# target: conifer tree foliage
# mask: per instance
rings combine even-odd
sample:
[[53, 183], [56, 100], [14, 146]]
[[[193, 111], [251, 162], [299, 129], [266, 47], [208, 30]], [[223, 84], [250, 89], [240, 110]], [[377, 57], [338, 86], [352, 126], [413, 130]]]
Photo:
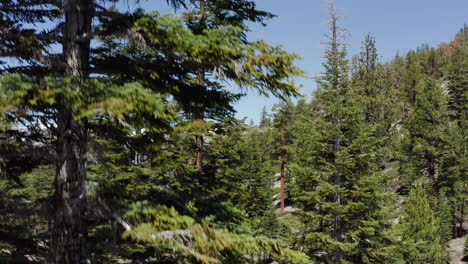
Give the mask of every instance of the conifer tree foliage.
[[400, 248], [403, 259], [405, 263], [445, 263], [445, 259], [446, 257], [441, 244], [440, 227], [439, 221], [433, 209], [431, 208], [429, 200], [421, 184], [417, 184], [411, 191], [405, 206], [402, 218], [400, 223], [402, 244]]
[[443, 144], [443, 136], [447, 119], [446, 103], [442, 89], [432, 78], [426, 77], [419, 80], [420, 84], [416, 88], [417, 95], [408, 118], [405, 122], [405, 126], [408, 130], [408, 136], [404, 139], [406, 147], [408, 151], [405, 156], [406, 161], [402, 165], [408, 168], [408, 179], [410, 183], [420, 176], [425, 175], [436, 190], [437, 189], [439, 168], [440, 159], [441, 155], [440, 151]]
[[[21, 75], [6, 75], [2, 77], [2, 124], [9, 125], [23, 119], [47, 127], [52, 133], [57, 147], [53, 149], [56, 156], [57, 170], [55, 184], [54, 210], [51, 217], [51, 255], [55, 262], [74, 263], [90, 261], [86, 239], [89, 213], [87, 209], [86, 178], [90, 128], [100, 123], [114, 120], [132, 126], [137, 129], [149, 126], [152, 131], [160, 130], [171, 116], [164, 106], [166, 93], [170, 93], [183, 105], [211, 105], [218, 112], [232, 109], [230, 103], [235, 96], [199, 85], [198, 97], [192, 98], [185, 88], [194, 87], [189, 81], [191, 73], [199, 71], [204, 68], [217, 68], [225, 74], [236, 74], [240, 84], [256, 88], [265, 93], [284, 94], [295, 94], [295, 87], [287, 78], [300, 72], [291, 64], [296, 56], [262, 42], [256, 42], [249, 45], [242, 42], [242, 29], [231, 26], [215, 29], [199, 37], [179, 19], [167, 17], [157, 21], [153, 15], [144, 16], [139, 10], [133, 14], [123, 14], [100, 5], [99, 1], [77, 0], [64, 2], [44, 1], [18, 1], [2, 3], [3, 23], [2, 34], [6, 34], [2, 56], [12, 56], [25, 63], [17, 68], [6, 65], [4, 72], [17, 73]], [[129, 32], [131, 27], [140, 29], [140, 36], [149, 43], [159, 43], [146, 46], [144, 56], [134, 56], [136, 41], [118, 41]], [[269, 13], [253, 11], [254, 6], [247, 1], [229, 2], [232, 7], [242, 3], [244, 17], [258, 20], [262, 16], [270, 17]], [[27, 23], [46, 23], [57, 25], [45, 39], [44, 34], [27, 29]], [[128, 63], [130, 70], [121, 76], [122, 69], [115, 69], [115, 61]], [[53, 55], [48, 47], [53, 44], [62, 45], [62, 53]], [[104, 41], [91, 49], [91, 40], [98, 38]], [[246, 70], [240, 73], [233, 70], [235, 65], [243, 65]], [[149, 72], [142, 71], [142, 66], [157, 65]], [[188, 37], [177, 43], [177, 34], [184, 34]], [[174, 58], [182, 59], [185, 63], [181, 69]], [[218, 14], [228, 14], [216, 5]], [[177, 6], [185, 6], [183, 2], [172, 2]], [[211, 87], [220, 87], [218, 83], [212, 82]], [[109, 55], [120, 55], [111, 60]], [[219, 62], [209, 58], [225, 59]], [[209, 46], [218, 48], [210, 51]], [[179, 84], [181, 89], [174, 89]], [[21, 42], [29, 41], [29, 45]]]
[[[147, 116], [151, 120], [157, 119], [156, 115], [162, 114], [162, 97], [151, 95], [139, 85], [130, 85], [123, 87], [100, 78], [90, 78], [93, 67], [92, 63], [91, 40], [101, 35], [98, 29], [99, 23], [93, 26], [91, 21], [119, 16], [118, 12], [109, 12], [96, 1], [79, 0], [75, 1], [13, 1], [2, 3], [3, 17], [14, 19], [15, 23], [4, 23], [1, 31], [12, 39], [1, 48], [4, 49], [3, 57], [12, 57], [18, 60], [19, 66], [6, 65], [3, 72], [16, 74], [2, 76], [2, 118], [3, 124], [12, 125], [22, 122], [38, 125], [39, 129], [51, 134], [55, 147], [49, 150], [55, 155], [56, 175], [54, 182], [55, 189], [50, 220], [50, 261], [58, 263], [88, 263], [90, 258], [87, 246], [87, 204], [86, 179], [88, 148], [89, 117], [105, 116], [106, 110], [116, 110], [114, 114], [123, 120], [123, 113], [134, 108], [134, 103], [143, 97], [147, 102], [146, 106], [135, 111]], [[24, 47], [26, 56], [7, 46], [26, 39], [35, 44]], [[27, 27], [46, 23], [56, 26], [49, 31], [39, 32]], [[63, 50], [56, 54], [51, 52], [51, 45], [59, 45]], [[128, 105], [117, 109], [115, 104], [125, 100]], [[109, 35], [115, 32], [102, 33]], [[21, 44], [14, 47], [20, 48]]]
[[456, 36], [454, 41], [455, 46], [449, 57], [448, 67], [448, 77], [447, 75], [448, 83], [447, 88], [450, 100], [449, 103], [449, 107], [455, 119], [460, 120], [460, 125], [468, 118], [467, 99], [468, 74], [467, 70], [468, 60], [466, 59], [468, 50], [468, 32], [466, 24]]
[[[194, 135], [195, 141], [196, 163], [201, 176], [203, 172], [204, 141], [202, 136], [208, 131], [208, 124], [203, 120], [220, 119], [233, 113], [232, 103], [239, 99], [240, 95], [228, 90], [223, 86], [229, 81], [243, 89], [252, 88], [265, 95], [285, 96], [298, 95], [290, 76], [300, 75], [301, 71], [292, 64], [298, 55], [288, 53], [280, 47], [272, 46], [263, 41], [249, 41], [244, 37], [247, 28], [244, 24], [248, 21], [261, 22], [272, 16], [266, 12], [256, 10], [255, 5], [246, 1], [227, 1], [223, 4], [209, 1], [194, 1], [194, 8], [187, 8], [181, 17], [170, 15], [160, 16], [156, 13], [148, 14], [140, 18], [136, 23], [136, 30], [139, 41], [135, 42], [132, 49], [128, 49], [124, 46], [110, 47], [104, 57], [113, 64], [124, 63], [130, 66], [130, 73], [125, 74], [124, 78], [138, 76], [139, 81], [143, 81], [164, 92], [169, 92], [181, 106], [188, 120], [192, 120], [199, 129]], [[156, 76], [153, 69], [161, 69]], [[230, 22], [220, 19], [227, 16]], [[167, 89], [174, 86], [178, 89]]]
[[[466, 236], [467, 160], [466, 149], [467, 31], [465, 26], [452, 41], [435, 48], [423, 45], [384, 64], [380, 63], [375, 40], [369, 33], [363, 40], [361, 52], [349, 61], [341, 21], [332, 2], [330, 8], [330, 34], [325, 44], [324, 70], [312, 100], [288, 100], [299, 94], [291, 78], [303, 74], [293, 63], [297, 56], [263, 41], [250, 41], [247, 32], [251, 23], [265, 24], [274, 15], [257, 9], [253, 0], [213, 0], [167, 1], [180, 13], [163, 15], [139, 9], [123, 13], [112, 6], [117, 1], [77, 0], [62, 1], [36, 0], [0, 1], [0, 262], [13, 263], [387, 263], [447, 263], [448, 247], [452, 239]], [[246, 89], [285, 99], [269, 113], [263, 109], [259, 126], [234, 118], [234, 104]], [[284, 184], [276, 185], [275, 177]]]
[[[314, 142], [322, 150], [318, 152], [321, 157], [319, 165], [322, 161], [325, 166], [317, 176], [313, 175], [309, 175], [305, 180], [309, 181], [315, 178], [318, 184], [314, 186], [306, 182], [303, 184], [312, 188], [305, 189], [306, 193], [306, 197], [302, 197], [297, 201], [305, 204], [300, 205], [306, 211], [313, 211], [318, 208], [318, 220], [308, 219], [308, 221], [318, 222], [319, 228], [318, 232], [312, 229], [309, 232], [318, 234], [316, 238], [321, 240], [336, 241], [336, 245], [344, 240], [344, 235], [343, 223], [338, 208], [342, 206], [343, 191], [341, 189], [343, 182], [343, 177], [342, 172], [336, 170], [336, 162], [339, 154], [343, 147], [343, 136], [341, 132], [342, 120], [342, 104], [346, 90], [347, 81], [348, 63], [346, 59], [346, 50], [342, 43], [343, 31], [338, 25], [339, 18], [332, 2], [330, 5], [330, 18], [329, 25], [331, 32], [329, 40], [326, 44], [324, 68], [325, 72], [319, 83], [319, 91], [315, 94], [322, 114], [317, 117], [318, 128], [322, 131], [317, 131], [318, 137], [318, 142]], [[326, 249], [329, 254], [326, 258], [335, 261], [340, 261], [342, 253], [340, 248], [336, 247], [334, 248]], [[326, 184], [328, 188], [323, 191], [321, 187], [317, 192], [315, 189], [317, 185], [323, 186]], [[329, 206], [321, 206], [321, 202], [329, 204]], [[310, 239], [306, 244], [315, 244]], [[324, 250], [326, 248], [316, 248], [315, 250]], [[325, 207], [323, 212], [320, 207]], [[313, 196], [317, 196], [314, 200]], [[332, 207], [336, 208], [329, 210]]]
[[282, 212], [285, 208], [286, 192], [286, 170], [288, 157], [289, 155], [288, 150], [293, 140], [294, 121], [294, 109], [293, 105], [291, 101], [286, 101], [277, 105], [273, 108], [274, 112], [273, 126], [277, 132], [274, 136], [274, 142], [273, 143], [276, 149], [278, 159], [280, 183], [280, 209]]
[[[264, 24], [266, 20], [274, 16], [267, 12], [257, 10], [254, 3], [246, 1], [227, 1], [220, 5], [219, 1], [210, 1], [200, 0], [196, 6], [197, 8], [184, 14], [185, 19], [189, 29], [196, 35], [202, 35], [207, 34], [207, 29], [211, 30], [228, 26], [236, 26], [239, 30], [239, 35], [236, 36], [236, 41], [240, 41], [263, 53], [260, 47], [255, 47], [255, 43], [246, 41], [245, 35], [247, 30], [246, 22], [258, 22]], [[237, 83], [242, 87], [250, 86], [258, 88], [260, 93], [264, 93], [270, 91], [274, 93], [277, 88], [285, 84], [267, 82], [262, 85], [252, 85], [247, 81], [246, 77], [250, 75], [248, 67], [255, 67], [256, 62], [249, 66], [250, 62], [246, 60], [254, 54], [248, 55], [243, 59], [234, 53], [225, 58], [225, 62], [219, 62], [219, 57], [216, 58], [218, 65], [209, 64], [201, 65], [197, 75], [197, 82], [202, 88], [209, 89], [221, 95], [220, 97], [226, 97], [226, 101], [238, 99], [236, 95], [217, 91], [222, 88], [221, 83], [229, 80]], [[203, 173], [204, 140], [202, 135], [198, 135], [196, 139], [197, 156], [196, 163], [199, 170], [199, 175]], [[195, 120], [201, 121], [205, 118], [214, 118], [207, 113], [206, 105], [192, 106], [188, 110], [192, 115]], [[284, 86], [278, 95], [282, 96], [297, 95], [294, 90]], [[263, 54], [262, 60], [266, 60], [269, 55], [280, 54], [282, 50], [278, 49]], [[278, 74], [282, 75], [280, 67], [276, 67], [274, 62], [268, 67]], [[294, 74], [301, 74], [298, 69], [290, 68], [289, 71]], [[251, 81], [259, 80], [263, 77], [253, 75]], [[287, 54], [283, 54], [282, 58], [286, 58]], [[236, 47], [231, 42], [231, 48]], [[241, 47], [239, 42], [236, 46]], [[278, 76], [269, 80], [277, 79]], [[286, 66], [287, 63], [280, 63]], [[216, 83], [216, 79], [220, 83]]]
[[446, 145], [442, 152], [442, 156], [440, 164], [440, 191], [446, 194], [453, 214], [452, 218], [454, 229], [453, 236], [458, 237], [463, 236], [463, 219], [466, 212], [466, 204], [467, 190], [466, 186], [467, 178], [467, 147], [466, 134], [468, 121], [466, 108], [467, 104], [468, 78], [468, 59], [466, 59], [468, 50], [468, 36], [466, 24], [456, 36], [453, 42], [455, 46], [448, 59], [447, 85], [448, 99], [447, 97], [448, 119], [446, 128], [443, 138]]
[[267, 212], [272, 203], [272, 176], [274, 172], [271, 162], [273, 149], [271, 145], [271, 139], [268, 135], [269, 131], [260, 131], [253, 127], [249, 127], [237, 120], [233, 119], [228, 119], [217, 126], [218, 133], [210, 139], [208, 146], [209, 152], [207, 156], [207, 169], [214, 171], [215, 178], [210, 178], [210, 184], [206, 183], [206, 187], [209, 188], [208, 192], [216, 195], [219, 200], [228, 200], [238, 208], [243, 210], [247, 213], [249, 217], [262, 217]]
[[162, 261], [158, 262], [158, 259], [151, 259], [157, 263], [178, 263], [182, 261], [193, 263], [213, 264], [222, 263], [266, 263], [273, 260], [286, 261], [290, 263], [311, 263], [307, 256], [301, 252], [282, 247], [278, 241], [262, 236], [253, 237], [244, 231], [230, 232], [226, 230], [212, 228], [214, 224], [208, 218], [202, 223], [196, 223], [194, 219], [185, 215], [180, 216], [174, 208], [160, 207], [153, 208], [147, 204], [136, 203], [128, 214], [137, 221], [144, 221], [133, 229], [126, 232], [124, 236], [149, 245], [156, 249], [155, 255], [162, 255]]
[[298, 161], [291, 171], [296, 183], [296, 203], [303, 212], [299, 213], [305, 228], [302, 245], [306, 247], [308, 254], [321, 263], [345, 263], [350, 262], [373, 263], [385, 259], [380, 249], [384, 246], [385, 236], [381, 233], [387, 224], [379, 212], [383, 202], [379, 188], [379, 181], [375, 173], [381, 165], [378, 156], [379, 136], [376, 130], [375, 121], [371, 122], [369, 113], [376, 113], [367, 107], [384, 108], [375, 99], [375, 95], [369, 93], [371, 77], [366, 87], [366, 75], [375, 73], [363, 68], [362, 81], [356, 81], [356, 88], [348, 79], [348, 62], [346, 58], [346, 49], [341, 40], [341, 30], [337, 23], [339, 18], [333, 5], [330, 7], [330, 21], [331, 37], [326, 47], [324, 67], [325, 71], [319, 81], [319, 90], [315, 93], [314, 110], [298, 131], [298, 143], [305, 150], [298, 150], [297, 156]]
[[[397, 114], [394, 108], [397, 99], [392, 89], [392, 85], [389, 81], [386, 75], [384, 65], [380, 64], [376, 46], [376, 40], [369, 32], [365, 37], [362, 43], [361, 52], [353, 58], [351, 66], [351, 85], [360, 98], [359, 99], [363, 104], [365, 115], [365, 122], [371, 125], [375, 126], [377, 136], [383, 139], [387, 139], [391, 130], [392, 124], [395, 121]], [[382, 139], [383, 143], [386, 141]]]
[[271, 125], [271, 120], [265, 106], [262, 109], [261, 113], [260, 118], [259, 126], [262, 128], [269, 128]]

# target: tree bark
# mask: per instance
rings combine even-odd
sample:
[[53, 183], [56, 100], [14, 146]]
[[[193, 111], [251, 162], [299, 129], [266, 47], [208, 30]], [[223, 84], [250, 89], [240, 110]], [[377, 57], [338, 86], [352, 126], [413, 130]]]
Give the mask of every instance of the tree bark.
[[197, 135], [196, 138], [196, 146], [197, 150], [196, 157], [196, 166], [198, 170], [198, 174], [201, 176], [205, 174], [204, 172], [204, 168], [203, 163], [205, 154], [204, 149], [204, 139], [202, 135]]
[[[205, 174], [204, 169], [203, 163], [205, 155], [204, 144], [204, 139], [203, 135], [196, 135], [196, 151], [197, 149], [196, 157], [196, 168], [197, 166], [199, 176], [203, 176]], [[205, 0], [200, 0], [199, 5], [201, 17], [199, 24], [203, 26], [201, 28], [205, 28], [206, 17], [205, 10]], [[195, 110], [194, 117], [197, 120], [203, 121], [205, 117], [204, 113], [205, 111], [204, 106], [199, 106], [199, 108]], [[202, 70], [198, 72], [198, 84], [203, 87], [206, 85], [205, 80], [205, 72]]]
[[[58, 114], [57, 123], [57, 157], [53, 211], [50, 223], [51, 242], [50, 259], [51, 263], [90, 263], [89, 254], [87, 248], [87, 228], [84, 218], [87, 200], [86, 186], [87, 150], [87, 137], [86, 120], [75, 120], [76, 110], [64, 105]], [[66, 67], [65, 76], [74, 78], [72, 89], [81, 90], [80, 82], [88, 77], [89, 63], [90, 40], [81, 40], [81, 36], [88, 34], [91, 30], [93, 0], [64, 0], [63, 5], [65, 19], [63, 35], [63, 56]]]
[[[435, 156], [431, 156], [430, 159], [429, 163], [428, 174], [429, 180], [431, 185], [434, 190], [438, 190], [438, 184], [436, 176], [437, 174], [438, 164], [437, 159]], [[433, 145], [432, 143], [431, 141], [431, 145]]]
[[[199, 134], [201, 135], [196, 135], [195, 139], [196, 141], [196, 167], [197, 167], [199, 176], [203, 176], [205, 174], [204, 169], [203, 163], [205, 155], [204, 144], [204, 139], [203, 134]], [[205, 110], [203, 106], [201, 105], [202, 106], [198, 106], [194, 113], [194, 119], [203, 122], [205, 117], [205, 113], [204, 115]], [[205, 86], [205, 72], [201, 71], [198, 74], [198, 81], [200, 86]]]
[[288, 116], [288, 115], [281, 117], [280, 130], [281, 136], [280, 141], [281, 139], [280, 145], [281, 143], [280, 156], [280, 211], [283, 211], [285, 207], [285, 169], [286, 157], [287, 151], [285, 147], [286, 145], [285, 130], [286, 122], [285, 118], [289, 117]]
[[[331, 55], [334, 61], [331, 66], [332, 67], [331, 71], [334, 76], [330, 83], [331, 87], [335, 93], [336, 102], [338, 109], [335, 110], [335, 119], [332, 124], [339, 130], [341, 125], [340, 115], [341, 111], [340, 107], [342, 102], [341, 91], [342, 87], [340, 82], [340, 66], [338, 62], [339, 54], [340, 38], [342, 38], [343, 29], [338, 26], [338, 22], [340, 18], [334, 5], [333, 0], [330, 0], [329, 13], [330, 18], [329, 25], [333, 35], [330, 37]], [[340, 139], [341, 131], [336, 131], [338, 132], [334, 141], [334, 158], [333, 162], [336, 170], [333, 174], [333, 182], [337, 189], [333, 195], [333, 202], [339, 207], [342, 203], [342, 198], [339, 192], [343, 184], [342, 175], [338, 168], [336, 167], [337, 163], [337, 158], [341, 151], [341, 143]], [[343, 221], [339, 213], [333, 211], [333, 227], [331, 237], [338, 242], [343, 242], [345, 231], [343, 225]], [[337, 247], [331, 254], [333, 263], [337, 263], [341, 262], [343, 251]]]
[[280, 162], [280, 189], [281, 187], [280, 194], [280, 210], [283, 211], [285, 207], [285, 156], [286, 152], [283, 148], [283, 150], [281, 150], [280, 157], [281, 161]]

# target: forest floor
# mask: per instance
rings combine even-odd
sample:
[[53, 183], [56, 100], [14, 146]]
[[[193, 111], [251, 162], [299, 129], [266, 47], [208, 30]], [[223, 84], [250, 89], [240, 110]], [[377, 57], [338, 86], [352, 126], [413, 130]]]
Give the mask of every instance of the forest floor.
[[[468, 257], [468, 256], [465, 252], [465, 243], [468, 237], [468, 234], [464, 236], [450, 241], [448, 250], [450, 258], [450, 264], [464, 264], [468, 263], [467, 259]], [[468, 221], [466, 220], [462, 223], [462, 227], [465, 232], [468, 228]]]
[[464, 245], [466, 240], [468, 236], [466, 235], [464, 236], [460, 238], [454, 239], [449, 242], [449, 246], [448, 250], [450, 257], [450, 264], [465, 264], [468, 262], [462, 261], [462, 257], [463, 259], [465, 255], [464, 252]]

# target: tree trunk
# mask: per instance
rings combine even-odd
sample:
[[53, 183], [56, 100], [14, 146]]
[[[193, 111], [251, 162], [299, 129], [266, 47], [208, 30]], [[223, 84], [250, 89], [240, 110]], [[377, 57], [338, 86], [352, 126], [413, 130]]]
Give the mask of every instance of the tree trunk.
[[87, 229], [83, 218], [86, 207], [86, 182], [87, 138], [85, 126], [83, 121], [77, 121], [73, 120], [73, 114], [70, 110], [64, 113], [61, 113], [58, 122], [58, 148], [57, 153], [58, 157], [56, 172], [55, 184], [54, 211], [51, 224], [51, 260], [55, 263], [89, 263], [88, 255], [86, 244]]
[[[434, 190], [438, 190], [438, 184], [436, 176], [437, 172], [438, 166], [437, 158], [433, 156], [430, 157], [428, 172], [428, 177], [431, 185]], [[432, 146], [432, 141], [431, 144]]]
[[[196, 168], [197, 166], [199, 176], [201, 176], [205, 174], [203, 164], [205, 154], [204, 147], [204, 139], [203, 135], [197, 135], [195, 139], [197, 153], [196, 156]], [[197, 120], [203, 121], [205, 116], [204, 113], [205, 111], [203, 106], [199, 106], [198, 109], [195, 110], [194, 115], [194, 119]], [[198, 81], [199, 85], [204, 87], [205, 85], [205, 72], [201, 70], [198, 74]], [[201, 6], [203, 11], [203, 1], [201, 1]]]
[[203, 164], [205, 152], [204, 154], [204, 139], [202, 135], [197, 135], [196, 138], [196, 146], [197, 150], [196, 157], [196, 166], [198, 170], [198, 174], [201, 176], [202, 175], [204, 175], [204, 169]]
[[[198, 170], [198, 175], [201, 176], [205, 175], [203, 163], [205, 155], [204, 146], [204, 139], [203, 135], [197, 135], [195, 140], [197, 153], [196, 154], [196, 166]], [[200, 21], [201, 28], [205, 28], [205, 22], [206, 18], [205, 9], [205, 0], [200, 0], [199, 3], [200, 12], [201, 16]], [[199, 108], [195, 110], [194, 117], [197, 120], [203, 121], [205, 116], [204, 115], [205, 110], [203, 106], [199, 106]], [[205, 80], [205, 72], [202, 70], [198, 72], [198, 84], [203, 87], [206, 85]]]
[[[342, 220], [339, 214], [337, 213], [333, 213], [333, 229], [332, 238], [339, 242], [343, 242], [344, 238], [345, 231], [343, 225]], [[337, 248], [333, 251], [332, 256], [332, 258], [335, 264], [336, 263], [341, 262], [341, 260], [343, 253], [341, 249]], [[335, 174], [334, 185], [340, 188], [342, 185], [341, 173], [340, 172], [336, 172]], [[336, 191], [334, 195], [334, 202], [337, 204], [334, 206], [341, 206], [342, 203], [341, 198], [339, 191]]]
[[285, 207], [285, 156], [286, 152], [283, 148], [283, 150], [281, 150], [280, 159], [281, 159], [280, 164], [280, 186], [281, 190], [280, 191], [280, 210], [283, 211]]
[[286, 117], [282, 117], [280, 125], [281, 140], [280, 145], [281, 143], [280, 156], [280, 211], [283, 211], [285, 207], [285, 167], [286, 157], [287, 151], [285, 147], [286, 146], [285, 131], [286, 121], [283, 119]]
[[[86, 189], [87, 145], [87, 132], [85, 120], [75, 120], [76, 109], [72, 109], [64, 104], [58, 114], [57, 123], [57, 157], [53, 214], [50, 223], [51, 242], [50, 259], [51, 263], [90, 263], [86, 240], [87, 234], [87, 228], [84, 218], [87, 200]], [[65, 19], [63, 31], [64, 40], [63, 45], [63, 54], [66, 67], [65, 77], [75, 77], [73, 89], [80, 90], [80, 81], [88, 77], [90, 41], [82, 38], [90, 33], [91, 27], [93, 0], [66, 0], [63, 4]]]

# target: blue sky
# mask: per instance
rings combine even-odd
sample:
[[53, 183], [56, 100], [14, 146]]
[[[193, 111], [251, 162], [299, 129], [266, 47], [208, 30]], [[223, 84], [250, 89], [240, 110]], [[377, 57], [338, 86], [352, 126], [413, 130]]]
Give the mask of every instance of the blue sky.
[[[335, 4], [344, 18], [342, 25], [349, 31], [350, 35], [347, 40], [349, 44], [349, 54], [353, 55], [358, 53], [365, 34], [370, 33], [375, 36], [377, 48], [382, 61], [387, 61], [394, 57], [397, 51], [403, 53], [424, 43], [434, 46], [450, 40], [468, 19], [468, 0], [335, 0]], [[312, 77], [321, 71], [322, 55], [322, 49], [320, 42], [324, 40], [323, 35], [327, 33], [327, 29], [323, 22], [327, 20], [326, 9], [326, 2], [322, 0], [255, 0], [259, 9], [271, 12], [279, 16], [271, 20], [265, 28], [259, 25], [251, 25], [250, 40], [262, 39], [274, 45], [281, 45], [287, 50], [298, 54], [303, 58], [296, 64]], [[254, 91], [250, 91], [236, 106], [238, 118], [245, 118], [258, 122], [261, 109], [264, 105], [269, 109], [278, 101], [273, 98], [267, 98], [260, 96]], [[298, 78], [295, 83], [302, 86], [300, 91], [309, 98], [316, 86], [312, 79]], [[142, 1], [141, 5], [148, 9], [157, 9], [162, 13], [171, 12], [163, 0], [155, 1]]]

